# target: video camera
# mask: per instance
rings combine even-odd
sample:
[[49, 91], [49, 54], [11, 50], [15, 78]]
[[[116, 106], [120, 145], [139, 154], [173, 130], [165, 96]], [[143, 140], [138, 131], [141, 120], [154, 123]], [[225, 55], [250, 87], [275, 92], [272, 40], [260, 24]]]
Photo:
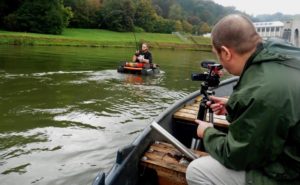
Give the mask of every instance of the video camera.
[[221, 64], [218, 64], [213, 61], [202, 61], [201, 64], [202, 67], [208, 69], [209, 71], [202, 74], [200, 73], [192, 73], [191, 78], [194, 81], [204, 81], [205, 85], [205, 86], [210, 87], [216, 87], [219, 85], [220, 81], [220, 73], [219, 71], [224, 68], [223, 67]]

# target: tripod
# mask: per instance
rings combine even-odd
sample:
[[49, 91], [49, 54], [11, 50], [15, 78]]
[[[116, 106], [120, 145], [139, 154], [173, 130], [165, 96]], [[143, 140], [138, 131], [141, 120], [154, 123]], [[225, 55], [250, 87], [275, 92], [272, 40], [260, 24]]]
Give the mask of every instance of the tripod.
[[[197, 119], [204, 121], [208, 121], [206, 119], [207, 113], [209, 110], [209, 122], [213, 123], [213, 113], [212, 109], [207, 106], [206, 104], [209, 100], [209, 95], [214, 95], [214, 91], [210, 90], [209, 91], [209, 87], [218, 87], [218, 86], [220, 82], [220, 76], [219, 72], [223, 67], [223, 66], [219, 64], [215, 64], [214, 62], [208, 61], [203, 61], [201, 64], [202, 67], [209, 69], [209, 73], [203, 74], [195, 74], [197, 73], [192, 74], [192, 80], [195, 81], [202, 81], [200, 91], [200, 95], [202, 95], [202, 98], [199, 107], [198, 116], [197, 114]], [[192, 149], [199, 149], [201, 144], [201, 140], [197, 137], [197, 132], [192, 139], [191, 148]]]
[[[206, 116], [207, 116], [207, 112], [209, 112], [209, 117], [208, 122], [213, 123], [213, 112], [211, 108], [207, 106], [207, 102], [209, 101], [209, 97], [210, 95], [214, 95], [214, 91], [210, 90], [209, 89], [209, 85], [206, 81], [201, 83], [200, 95], [202, 95], [202, 98], [199, 105], [199, 110], [197, 116], [197, 118], [198, 120], [207, 121]], [[197, 132], [193, 138], [192, 137], [191, 149], [192, 149], [196, 150], [201, 148], [202, 146], [201, 141], [197, 136]]]

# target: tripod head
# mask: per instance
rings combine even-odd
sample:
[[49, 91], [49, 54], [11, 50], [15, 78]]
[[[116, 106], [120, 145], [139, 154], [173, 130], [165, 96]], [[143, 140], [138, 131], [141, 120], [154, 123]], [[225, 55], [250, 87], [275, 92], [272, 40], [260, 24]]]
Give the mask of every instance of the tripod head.
[[208, 69], [208, 71], [201, 74], [202, 73], [192, 73], [191, 78], [194, 81], [203, 81], [201, 84], [201, 88], [200, 92], [206, 97], [208, 97], [207, 90], [211, 87], [216, 87], [219, 85], [220, 81], [220, 70], [224, 68], [223, 67], [221, 64], [218, 64], [213, 61], [202, 61], [201, 64], [202, 67]]
[[202, 61], [201, 64], [202, 67], [208, 69], [208, 72], [202, 73], [192, 73], [191, 78], [194, 81], [202, 81], [209, 87], [216, 87], [219, 85], [220, 81], [219, 79], [220, 79], [219, 71], [224, 68], [223, 67], [223, 66], [212, 61]]

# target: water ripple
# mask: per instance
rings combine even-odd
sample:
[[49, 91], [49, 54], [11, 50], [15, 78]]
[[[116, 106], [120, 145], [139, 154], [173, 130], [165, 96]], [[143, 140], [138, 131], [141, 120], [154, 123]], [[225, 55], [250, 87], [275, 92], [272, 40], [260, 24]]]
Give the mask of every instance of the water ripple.
[[[115, 154], [116, 143], [111, 141], [114, 138], [119, 140], [118, 144], [123, 144], [128, 143], [127, 139], [123, 140], [124, 134], [118, 134], [99, 132], [98, 130], [69, 128], [58, 128], [48, 127], [46, 128], [42, 128], [30, 130], [26, 132], [13, 133], [5, 134], [1, 134], [1, 138], [8, 138], [12, 139], [15, 136], [29, 137], [31, 136], [42, 135], [47, 138], [47, 139], [42, 142], [33, 142], [25, 143], [21, 146], [17, 145], [11, 145], [0, 151], [0, 157], [6, 161], [0, 161], [1, 167], [0, 173], [5, 174], [5, 178], [3, 178], [1, 183], [7, 184], [16, 172], [18, 174], [34, 173], [34, 178], [29, 175], [21, 176], [13, 182], [15, 183], [28, 184], [35, 182], [51, 184], [60, 184], [59, 181], [70, 182], [69, 177], [79, 175], [80, 177], [79, 182], [83, 179], [86, 181], [86, 171], [89, 171], [95, 175], [100, 168], [106, 169], [113, 161]], [[48, 176], [50, 172], [52, 176]]]

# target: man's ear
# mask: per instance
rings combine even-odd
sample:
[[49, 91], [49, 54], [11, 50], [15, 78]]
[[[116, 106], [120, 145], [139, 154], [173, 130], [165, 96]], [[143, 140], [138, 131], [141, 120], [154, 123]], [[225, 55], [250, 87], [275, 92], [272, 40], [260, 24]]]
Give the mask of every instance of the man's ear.
[[230, 61], [232, 57], [232, 54], [228, 47], [224, 46], [221, 46], [221, 52], [220, 53], [223, 60]]

